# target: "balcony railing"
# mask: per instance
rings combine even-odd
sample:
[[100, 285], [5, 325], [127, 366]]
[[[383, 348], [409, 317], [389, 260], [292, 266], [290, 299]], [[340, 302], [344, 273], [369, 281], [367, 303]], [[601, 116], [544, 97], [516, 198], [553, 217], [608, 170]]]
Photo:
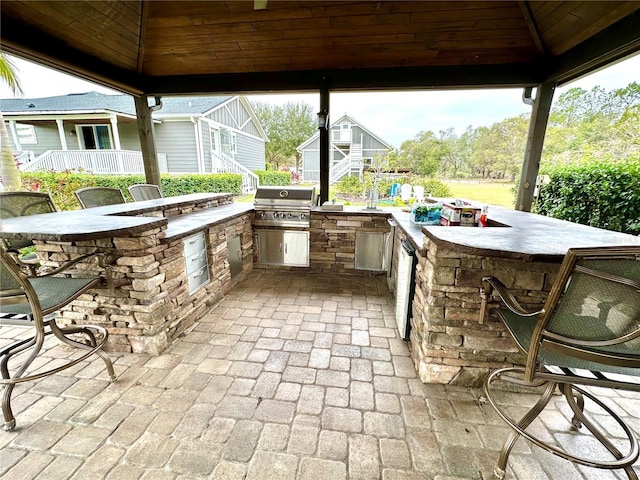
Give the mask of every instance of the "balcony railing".
[[[21, 171], [49, 170], [56, 171], [72, 170], [83, 171], [98, 174], [135, 174], [144, 173], [144, 166], [142, 153], [138, 151], [118, 150], [49, 150], [31, 162], [21, 165]], [[161, 173], [167, 173], [167, 154], [158, 154], [159, 169]]]

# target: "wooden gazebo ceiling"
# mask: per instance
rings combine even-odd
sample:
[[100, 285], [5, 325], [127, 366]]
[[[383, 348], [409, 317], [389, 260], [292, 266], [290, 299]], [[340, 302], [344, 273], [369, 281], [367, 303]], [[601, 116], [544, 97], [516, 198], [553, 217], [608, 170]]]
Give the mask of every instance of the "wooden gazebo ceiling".
[[640, 50], [640, 2], [636, 1], [301, 1], [115, 1], [1, 1], [2, 50], [132, 94], [244, 93], [317, 90], [323, 80], [332, 90], [509, 86], [532, 86], [548, 80], [563, 83]]

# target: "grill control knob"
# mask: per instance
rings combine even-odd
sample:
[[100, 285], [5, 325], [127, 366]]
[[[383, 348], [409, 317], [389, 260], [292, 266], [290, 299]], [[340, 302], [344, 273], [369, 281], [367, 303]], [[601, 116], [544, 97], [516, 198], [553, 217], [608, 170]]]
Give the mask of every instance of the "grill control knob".
[[286, 218], [291, 218], [293, 216], [290, 212], [286, 214]]
[[300, 213], [299, 217], [301, 220], [305, 220], [306, 217], [305, 213]]
[[263, 219], [265, 219], [266, 215], [266, 213], [265, 212], [261, 212], [260, 214], [260, 218]]

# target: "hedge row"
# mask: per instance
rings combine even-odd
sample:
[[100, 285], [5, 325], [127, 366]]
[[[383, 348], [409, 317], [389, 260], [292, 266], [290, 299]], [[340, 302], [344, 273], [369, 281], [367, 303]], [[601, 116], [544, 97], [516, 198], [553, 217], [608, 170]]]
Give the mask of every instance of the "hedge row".
[[270, 186], [291, 185], [291, 175], [289, 172], [269, 170], [259, 170], [254, 172], [258, 175], [259, 179], [259, 184], [262, 186]]
[[[22, 180], [27, 190], [38, 191], [49, 193], [57, 207], [62, 210], [70, 210], [79, 209], [80, 207], [73, 193], [77, 189], [88, 187], [106, 187], [119, 188], [124, 194], [128, 201], [132, 201], [126, 188], [134, 184], [147, 183], [144, 175], [96, 175], [80, 173], [39, 171], [21, 173]], [[161, 189], [165, 197], [201, 192], [210, 192], [219, 193], [226, 192], [240, 195], [242, 190], [242, 176], [238, 174], [187, 174], [183, 175], [161, 175]]]
[[[437, 197], [451, 197], [452, 193], [448, 186], [436, 179], [424, 177], [412, 176], [411, 178], [407, 177], [402, 177], [391, 179], [387, 178], [378, 180], [378, 188], [379, 198], [385, 198], [389, 196], [391, 186], [395, 183], [402, 184], [407, 183], [411, 185], [420, 185], [424, 187], [425, 196], [430, 195]], [[356, 198], [364, 198], [372, 187], [374, 183], [372, 176], [366, 172], [364, 181], [354, 176], [345, 176], [336, 184], [336, 189], [339, 193]]]
[[540, 171], [550, 176], [551, 182], [541, 188], [536, 208], [537, 213], [578, 223], [636, 235], [640, 233], [640, 161], [633, 161], [622, 163], [610, 163], [596, 161], [587, 163], [559, 166]]

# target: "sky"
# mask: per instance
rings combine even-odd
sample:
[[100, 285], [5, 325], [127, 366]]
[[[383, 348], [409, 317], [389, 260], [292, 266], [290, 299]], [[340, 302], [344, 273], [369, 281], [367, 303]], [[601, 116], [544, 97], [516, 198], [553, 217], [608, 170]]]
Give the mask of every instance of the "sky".
[[[489, 126], [506, 118], [530, 112], [530, 107], [522, 103], [522, 89], [493, 89], [489, 90], [465, 90], [349, 93], [332, 93], [330, 97], [330, 122], [338, 120], [345, 113], [396, 148], [404, 141], [413, 138], [421, 132], [429, 130], [437, 132], [453, 127], [459, 135], [468, 127]], [[93, 91], [111, 94], [120, 93], [15, 57], [10, 57], [14, 61], [25, 98], [35, 98]], [[554, 100], [570, 88], [578, 87], [589, 90], [598, 85], [608, 91], [625, 87], [632, 82], [640, 82], [640, 54], [568, 84], [556, 90]], [[315, 111], [319, 111], [319, 94], [274, 94], [270, 95], [247, 96], [251, 100], [283, 104], [290, 101], [309, 103]], [[0, 98], [12, 98], [12, 93], [8, 87], [0, 84]]]

